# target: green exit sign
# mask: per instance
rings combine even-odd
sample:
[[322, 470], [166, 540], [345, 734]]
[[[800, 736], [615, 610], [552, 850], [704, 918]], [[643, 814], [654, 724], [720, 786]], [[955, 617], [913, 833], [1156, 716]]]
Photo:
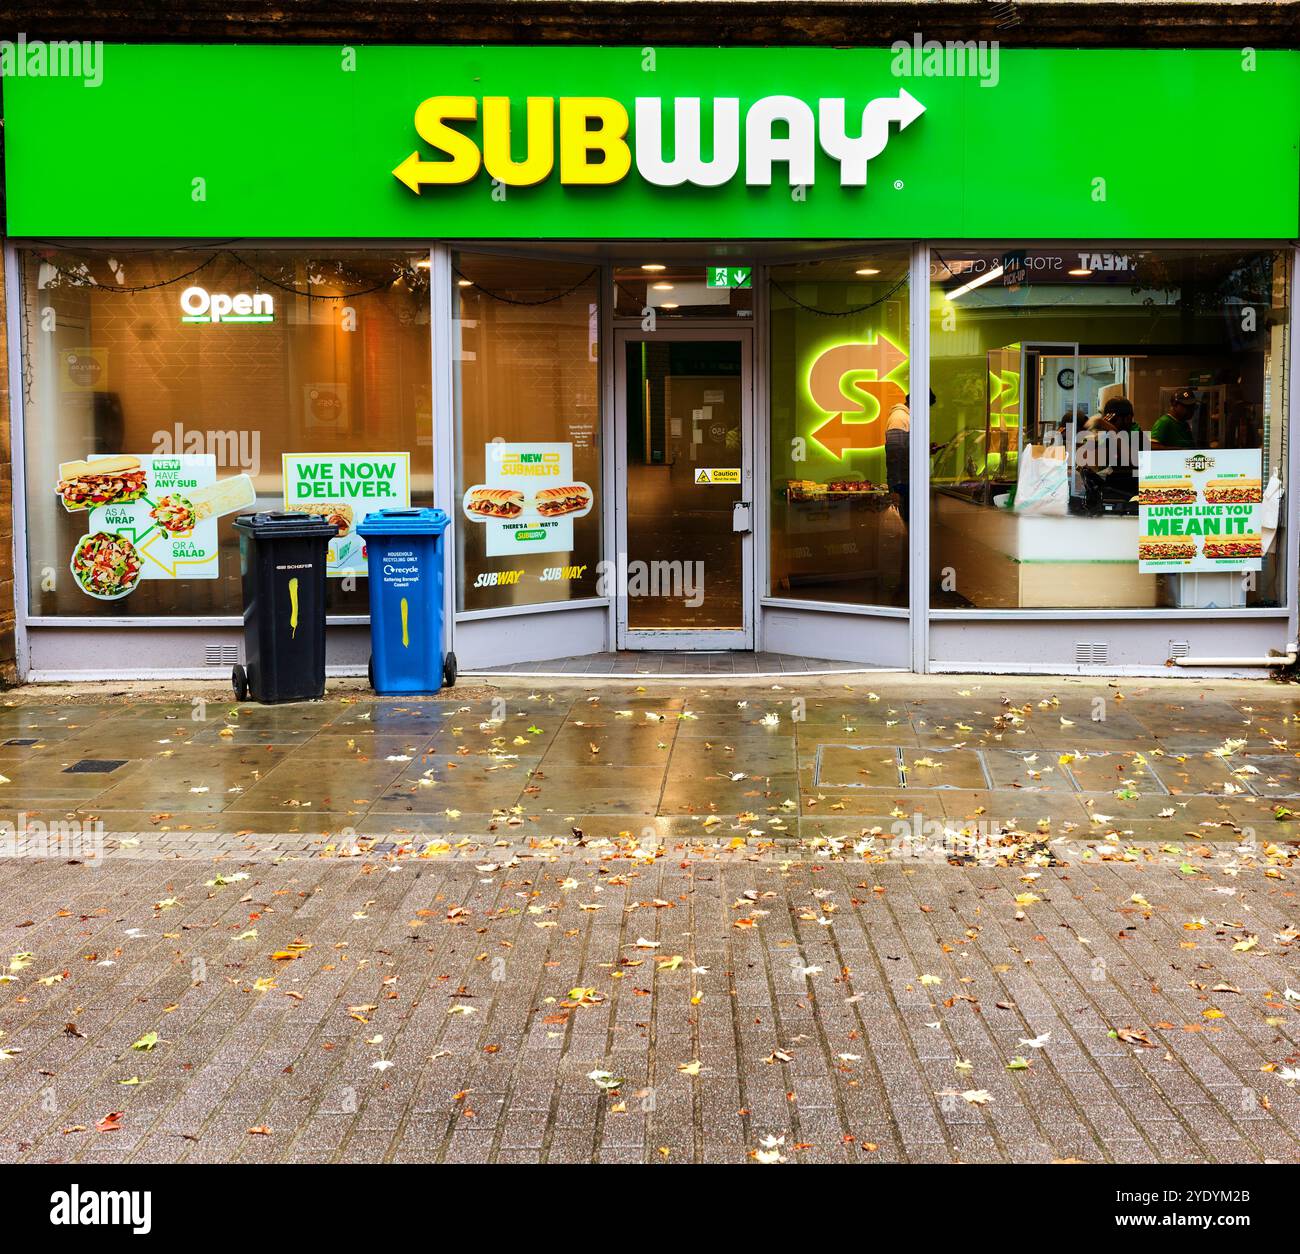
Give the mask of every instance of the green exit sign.
[[711, 288], [749, 288], [751, 284], [752, 267], [708, 267], [707, 286]]

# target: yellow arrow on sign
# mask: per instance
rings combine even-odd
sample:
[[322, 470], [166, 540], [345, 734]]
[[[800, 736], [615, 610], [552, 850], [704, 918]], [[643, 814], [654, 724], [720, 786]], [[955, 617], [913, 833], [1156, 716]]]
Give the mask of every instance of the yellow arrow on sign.
[[[421, 185], [434, 184], [460, 183], [467, 181], [461, 163], [445, 161], [434, 162], [422, 160], [418, 152], [414, 151], [391, 172], [412, 191], [419, 196]], [[455, 177], [448, 177], [448, 170], [455, 171]], [[472, 177], [477, 171], [477, 166], [467, 177]]]

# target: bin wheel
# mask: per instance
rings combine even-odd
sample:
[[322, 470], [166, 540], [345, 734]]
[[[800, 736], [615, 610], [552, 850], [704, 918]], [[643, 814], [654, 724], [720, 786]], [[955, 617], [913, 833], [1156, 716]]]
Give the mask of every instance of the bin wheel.
[[240, 702], [246, 700], [249, 692], [248, 676], [244, 666], [237, 664], [232, 669], [232, 684], [236, 698]]
[[449, 652], [444, 659], [443, 673], [444, 687], [450, 687], [454, 686], [457, 675], [457, 664], [455, 652]]
[[374, 671], [373, 656], [372, 654], [368, 660], [367, 676], [369, 685], [373, 690], [375, 686], [374, 681]]

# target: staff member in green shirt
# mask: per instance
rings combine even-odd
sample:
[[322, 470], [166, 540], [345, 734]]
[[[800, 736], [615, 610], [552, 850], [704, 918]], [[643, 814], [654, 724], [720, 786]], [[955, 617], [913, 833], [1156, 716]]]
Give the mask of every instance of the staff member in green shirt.
[[1192, 448], [1194, 443], [1191, 421], [1196, 408], [1196, 396], [1194, 391], [1188, 388], [1176, 390], [1170, 399], [1167, 412], [1157, 419], [1150, 432], [1151, 446], [1154, 450], [1170, 449], [1175, 450]]

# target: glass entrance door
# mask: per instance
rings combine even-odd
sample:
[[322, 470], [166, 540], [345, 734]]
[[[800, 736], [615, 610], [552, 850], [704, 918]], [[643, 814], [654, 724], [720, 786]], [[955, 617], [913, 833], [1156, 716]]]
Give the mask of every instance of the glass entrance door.
[[616, 402], [618, 545], [618, 646], [627, 649], [752, 649], [752, 422], [750, 338], [748, 331], [677, 330], [650, 334], [630, 331], [616, 332]]

